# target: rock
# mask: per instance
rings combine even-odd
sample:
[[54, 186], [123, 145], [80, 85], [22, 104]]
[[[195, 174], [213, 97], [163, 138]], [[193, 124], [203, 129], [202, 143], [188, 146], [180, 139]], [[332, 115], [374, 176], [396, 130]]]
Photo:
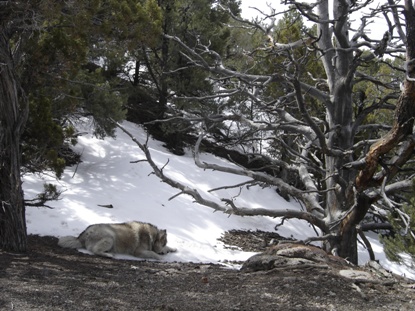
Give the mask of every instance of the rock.
[[345, 270], [340, 270], [339, 273], [342, 276], [349, 279], [354, 280], [361, 281], [372, 280], [374, 279], [371, 273], [364, 271], [357, 270], [353, 269], [343, 269]]
[[347, 263], [342, 259], [329, 255], [323, 250], [315, 246], [291, 243], [282, 243], [270, 247], [265, 251], [249, 258], [243, 265], [241, 269], [243, 271], [249, 271], [270, 270], [276, 268], [301, 266], [327, 268], [327, 263], [344, 265]]

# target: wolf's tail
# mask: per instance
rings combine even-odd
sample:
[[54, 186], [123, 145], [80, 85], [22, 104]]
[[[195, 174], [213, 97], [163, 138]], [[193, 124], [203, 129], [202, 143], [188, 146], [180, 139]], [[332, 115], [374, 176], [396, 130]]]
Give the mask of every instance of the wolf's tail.
[[60, 238], [59, 237], [58, 245], [64, 248], [81, 248], [83, 247], [81, 243], [76, 237], [72, 236], [65, 236]]

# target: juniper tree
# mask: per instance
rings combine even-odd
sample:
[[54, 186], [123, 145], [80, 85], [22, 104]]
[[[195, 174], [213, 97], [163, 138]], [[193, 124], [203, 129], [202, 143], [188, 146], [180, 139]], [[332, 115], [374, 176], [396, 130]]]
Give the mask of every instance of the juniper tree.
[[[0, 118], [0, 246], [4, 250], [25, 251], [27, 246], [24, 202], [21, 177], [23, 166], [33, 171], [40, 171], [46, 168], [54, 168], [59, 176], [66, 163], [59, 153], [62, 146], [74, 133], [68, 122], [71, 118], [87, 115], [95, 116], [97, 134], [107, 135], [112, 133], [113, 125], [107, 121], [109, 117], [119, 121], [125, 116], [122, 110], [124, 103], [121, 89], [114, 89], [114, 83], [103, 75], [87, 68], [96, 60], [89, 52], [100, 42], [126, 39], [122, 35], [134, 35], [136, 40], [153, 39], [157, 34], [159, 10], [156, 2], [151, 0], [139, 2], [133, 1], [40, 1], [0, 1], [0, 108], [2, 112]], [[131, 11], [129, 17], [133, 16], [133, 20], [128, 20], [126, 14], [120, 22], [120, 13]], [[25, 157], [22, 162], [22, 151]], [[102, 52], [101, 59], [106, 56]], [[44, 201], [43, 195], [39, 202]]]

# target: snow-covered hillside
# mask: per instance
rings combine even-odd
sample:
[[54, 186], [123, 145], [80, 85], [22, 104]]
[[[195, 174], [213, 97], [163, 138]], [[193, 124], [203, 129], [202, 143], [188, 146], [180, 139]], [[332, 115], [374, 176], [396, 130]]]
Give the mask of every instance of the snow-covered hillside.
[[[82, 154], [82, 163], [77, 167], [70, 167], [66, 169], [61, 179], [57, 180], [51, 175], [25, 175], [24, 180], [25, 198], [30, 199], [43, 190], [43, 183], [55, 183], [62, 192], [61, 200], [48, 203], [54, 209], [33, 207], [27, 207], [27, 225], [29, 234], [60, 236], [69, 235], [79, 235], [89, 224], [120, 222], [136, 220], [152, 223], [168, 231], [169, 245], [177, 248], [178, 252], [165, 255], [165, 261], [198, 262], [211, 262], [216, 263], [237, 260], [244, 260], [254, 254], [233, 249], [227, 249], [217, 240], [226, 230], [237, 229], [273, 231], [275, 226], [280, 220], [267, 217], [250, 217], [230, 216], [194, 203], [191, 197], [181, 195], [169, 200], [179, 192], [161, 181], [155, 176], [147, 162], [135, 162], [145, 157], [130, 137], [118, 130], [116, 139], [108, 138], [100, 140], [89, 134], [79, 137], [79, 142], [75, 147], [76, 151]], [[206, 191], [220, 186], [235, 185], [244, 182], [247, 178], [214, 171], [204, 171], [196, 167], [190, 150], [183, 156], [176, 156], [168, 152], [161, 143], [150, 139], [149, 144], [153, 158], [159, 166], [166, 165], [163, 172], [170, 177], [199, 190], [211, 199], [218, 200], [226, 192], [235, 198], [240, 206], [263, 207], [271, 209], [296, 209], [301, 208], [294, 203], [288, 203], [276, 193], [275, 189], [263, 189], [259, 187], [243, 188], [241, 194], [239, 188], [216, 191], [210, 193]], [[303, 239], [316, 234], [314, 229], [305, 222], [298, 220], [287, 220], [277, 232], [283, 236]], [[377, 257], [386, 268], [415, 279], [415, 272], [390, 262], [384, 257], [382, 247], [374, 235], [369, 237]], [[122, 125], [139, 140], [144, 142], [147, 138], [145, 133], [140, 127], [125, 121]], [[202, 160], [229, 166], [234, 164], [208, 154], [202, 154]], [[359, 253], [361, 264], [369, 259], [362, 246]], [[99, 206], [111, 204], [114, 208], [107, 208]]]

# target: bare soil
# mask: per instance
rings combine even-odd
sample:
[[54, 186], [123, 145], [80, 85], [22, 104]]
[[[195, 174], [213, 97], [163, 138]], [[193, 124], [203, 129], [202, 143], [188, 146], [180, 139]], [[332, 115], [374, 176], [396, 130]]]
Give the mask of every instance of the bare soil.
[[[27, 254], [16, 254], [0, 251], [0, 310], [34, 311], [39, 310], [167, 310], [292, 310], [415, 310], [415, 284], [399, 277], [377, 278], [370, 281], [345, 278], [338, 273], [340, 268], [335, 265], [301, 265], [256, 272], [245, 272], [212, 264], [188, 263], [169, 263], [150, 261], [113, 260], [89, 255], [58, 247], [56, 238], [50, 237], [29, 236], [29, 250]], [[231, 247], [237, 247], [248, 250], [261, 251], [271, 242], [279, 237], [271, 233], [230, 231], [221, 239]]]

